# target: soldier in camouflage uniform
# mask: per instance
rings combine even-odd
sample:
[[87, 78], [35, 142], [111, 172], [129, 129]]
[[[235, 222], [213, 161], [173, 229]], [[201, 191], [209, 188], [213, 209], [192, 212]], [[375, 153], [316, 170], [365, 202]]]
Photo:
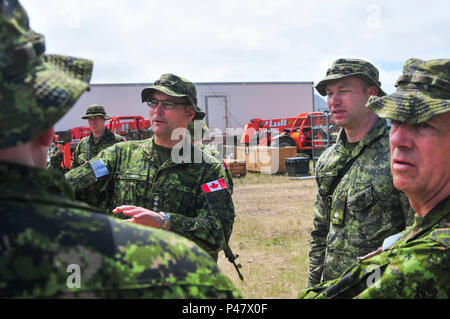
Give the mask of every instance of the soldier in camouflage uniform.
[[224, 249], [231, 234], [235, 215], [230, 191], [226, 181], [226, 173], [221, 163], [213, 157], [203, 152], [184, 137], [187, 124], [194, 119], [202, 119], [205, 115], [197, 105], [196, 90], [194, 84], [187, 80], [172, 74], [164, 74], [154, 85], [144, 89], [141, 93], [142, 100], [150, 106], [150, 119], [154, 134], [152, 138], [142, 141], [130, 141], [114, 145], [102, 151], [89, 162], [67, 173], [66, 177], [75, 188], [79, 196], [86, 192], [92, 192], [104, 201], [107, 214], [116, 213], [123, 218], [134, 216], [130, 221], [153, 227], [166, 229], [191, 239], [207, 251], [216, 261], [220, 250]]
[[315, 86], [321, 95], [327, 95], [329, 109], [337, 125], [342, 127], [339, 133], [336, 144], [327, 149], [319, 158], [316, 169], [316, 178], [318, 186], [314, 207], [314, 227], [311, 233], [311, 244], [308, 286], [314, 286], [320, 282], [337, 278], [349, 267], [356, 263], [356, 257], [367, 254], [381, 245], [383, 239], [404, 229], [407, 225], [412, 223], [414, 213], [411, 208], [405, 195], [393, 187], [389, 163], [389, 143], [388, 138], [389, 130], [385, 119], [380, 119], [371, 111], [364, 107], [370, 96], [383, 96], [378, 79], [378, 70], [370, 63], [357, 59], [337, 59], [327, 73], [325, 78]]
[[47, 169], [54, 171], [62, 175], [67, 171], [62, 165], [64, 165], [64, 149], [63, 151], [64, 142], [62, 141], [55, 141], [54, 145], [55, 146], [50, 149], [49, 154], [49, 162], [47, 166]]
[[366, 256], [360, 257], [357, 265], [349, 269], [339, 278], [316, 286], [301, 292], [299, 298], [450, 298], [450, 288], [449, 248], [450, 240], [450, 169], [448, 160], [450, 156], [450, 59], [428, 60], [410, 59], [404, 64], [403, 73], [396, 83], [397, 91], [389, 96], [370, 99], [367, 107], [372, 110], [380, 117], [392, 119], [392, 128], [390, 133], [391, 165], [394, 186], [406, 193], [413, 208], [416, 213], [414, 223], [401, 233], [388, 237], [380, 248]]
[[74, 150], [72, 164], [71, 168], [76, 168], [93, 158], [102, 150], [119, 142], [125, 141], [125, 138], [109, 130], [104, 124], [106, 120], [111, 119], [106, 114], [103, 106], [95, 104], [89, 106], [85, 115], [80, 118], [87, 119], [92, 133], [89, 136], [82, 138], [80, 142]]
[[0, 86], [1, 127], [0, 134], [0, 298], [53, 298], [57, 297], [144, 298], [229, 298], [240, 296], [229, 280], [222, 274], [206, 252], [192, 242], [175, 234], [131, 224], [100, 214], [97, 209], [75, 200], [74, 191], [64, 178], [59, 178], [45, 169], [47, 151], [54, 133], [53, 125], [69, 110], [88, 86], [92, 70], [92, 61], [57, 55], [45, 55], [44, 37], [30, 30], [26, 12], [16, 0], [0, 0], [0, 67], [2, 79]]

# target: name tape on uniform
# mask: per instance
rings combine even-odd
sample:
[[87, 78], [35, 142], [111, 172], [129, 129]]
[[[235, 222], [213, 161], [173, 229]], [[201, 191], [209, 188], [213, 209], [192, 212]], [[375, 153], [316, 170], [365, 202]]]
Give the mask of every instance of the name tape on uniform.
[[99, 178], [103, 176], [108, 175], [108, 171], [102, 159], [100, 159], [91, 163], [91, 166], [93, 170], [96, 177], [97, 178]]
[[222, 177], [221, 179], [215, 180], [202, 185], [201, 186], [202, 190], [206, 193], [214, 192], [217, 191], [225, 189], [229, 188], [228, 187], [224, 179]]

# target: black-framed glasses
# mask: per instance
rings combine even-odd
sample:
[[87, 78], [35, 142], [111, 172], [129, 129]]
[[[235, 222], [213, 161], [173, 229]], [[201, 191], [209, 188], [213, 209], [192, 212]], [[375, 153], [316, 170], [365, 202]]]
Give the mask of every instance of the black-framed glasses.
[[167, 100], [161, 100], [153, 99], [149, 101], [147, 101], [147, 105], [151, 108], [153, 109], [157, 108], [158, 104], [161, 103], [161, 106], [163, 110], [172, 110], [176, 108], [176, 105], [189, 105], [189, 103], [183, 102], [175, 102]]

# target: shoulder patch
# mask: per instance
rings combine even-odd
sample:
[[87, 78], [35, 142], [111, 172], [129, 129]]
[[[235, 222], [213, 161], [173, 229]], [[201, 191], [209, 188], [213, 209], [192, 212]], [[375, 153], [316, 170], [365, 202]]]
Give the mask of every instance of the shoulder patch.
[[383, 250], [385, 250], [389, 248], [396, 242], [400, 239], [403, 233], [398, 233], [394, 235], [392, 235], [386, 238], [383, 242], [382, 246]]
[[228, 186], [223, 178], [220, 178], [220, 179], [209, 182], [202, 185], [201, 186], [202, 189], [205, 193], [209, 193], [225, 189], [229, 188], [228, 187]]
[[90, 163], [96, 177], [96, 178], [100, 178], [101, 177], [109, 174], [109, 173], [102, 159], [100, 159]]

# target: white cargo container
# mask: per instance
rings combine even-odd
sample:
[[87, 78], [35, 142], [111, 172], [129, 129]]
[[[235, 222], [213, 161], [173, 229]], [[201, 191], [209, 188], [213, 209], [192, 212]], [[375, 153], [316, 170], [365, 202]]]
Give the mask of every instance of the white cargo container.
[[[310, 112], [323, 108], [324, 100], [314, 94], [313, 82], [212, 82], [210, 83], [195, 83], [198, 97], [198, 104], [206, 113], [205, 121], [210, 128], [216, 128], [224, 132], [228, 128], [242, 128], [252, 118], [268, 119], [272, 118], [293, 117], [299, 113]], [[84, 93], [74, 106], [55, 126], [56, 131], [66, 130], [78, 126], [87, 126], [87, 121], [81, 119], [89, 105], [96, 103], [104, 106], [108, 115], [113, 116], [142, 115], [145, 119], [149, 117], [147, 104], [141, 103], [141, 91], [151, 83], [137, 83], [135, 84], [92, 84], [89, 92]]]

